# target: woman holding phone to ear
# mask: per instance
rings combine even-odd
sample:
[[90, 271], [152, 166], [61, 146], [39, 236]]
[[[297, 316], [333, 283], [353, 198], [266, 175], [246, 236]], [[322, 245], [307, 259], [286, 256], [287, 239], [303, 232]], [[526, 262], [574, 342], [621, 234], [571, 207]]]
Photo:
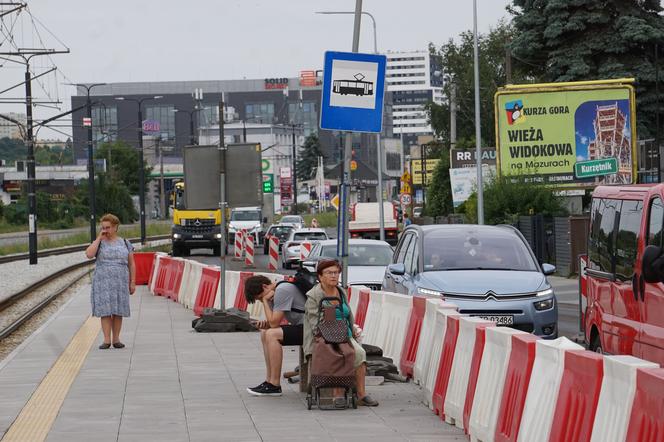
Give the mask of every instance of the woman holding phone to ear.
[[101, 218], [101, 230], [99, 235], [86, 250], [86, 257], [90, 259], [97, 257], [97, 261], [93, 277], [91, 297], [92, 311], [93, 316], [101, 318], [101, 324], [104, 337], [104, 341], [99, 347], [100, 349], [117, 348], [122, 348], [126, 346], [119, 340], [123, 317], [130, 317], [129, 295], [135, 293], [135, 266], [133, 256], [133, 247], [127, 240], [118, 236], [119, 219], [115, 215], [107, 214]]

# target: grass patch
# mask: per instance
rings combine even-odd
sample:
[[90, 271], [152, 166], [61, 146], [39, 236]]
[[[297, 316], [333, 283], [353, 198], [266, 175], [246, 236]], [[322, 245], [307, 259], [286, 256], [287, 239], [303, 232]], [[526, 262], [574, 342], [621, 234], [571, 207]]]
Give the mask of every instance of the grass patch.
[[[68, 227], [62, 227], [62, 225], [58, 223], [40, 223], [39, 226], [40, 230], [63, 230], [67, 229], [80, 227], [84, 227], [89, 225], [87, 220], [82, 218], [78, 218], [74, 220], [73, 225]], [[18, 225], [14, 224], [10, 224], [6, 222], [3, 218], [0, 222], [0, 234], [10, 233], [14, 233], [27, 232], [27, 223]]]
[[[38, 241], [38, 250], [43, 250], [75, 245], [89, 244], [89, 232], [81, 232], [57, 239], [43, 238]], [[147, 225], [146, 234], [149, 236], [169, 234], [171, 231], [171, 225], [164, 223], [152, 223]], [[28, 252], [29, 248], [27, 243], [13, 244], [0, 247], [0, 256]], [[119, 235], [125, 238], [133, 238], [140, 237], [140, 226], [125, 227], [120, 226]]]

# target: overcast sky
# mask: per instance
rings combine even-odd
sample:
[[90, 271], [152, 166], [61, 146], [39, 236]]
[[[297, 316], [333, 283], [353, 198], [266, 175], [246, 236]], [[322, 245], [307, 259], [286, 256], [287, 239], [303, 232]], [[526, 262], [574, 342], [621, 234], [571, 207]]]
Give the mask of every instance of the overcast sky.
[[[325, 50], [351, 51], [353, 15], [316, 15], [316, 11], [353, 11], [355, 0], [196, 0], [185, 2], [169, 0], [27, 0], [31, 11], [72, 53], [52, 57], [61, 72], [73, 82], [108, 82], [233, 79], [298, 76], [300, 70], [321, 69]], [[465, 0], [363, 0], [363, 10], [373, 14], [376, 20], [379, 51], [425, 50], [429, 42], [439, 45], [463, 31], [472, 29], [472, 1]], [[508, 0], [478, 0], [478, 29], [485, 32], [508, 14], [505, 10]], [[363, 16], [359, 52], [373, 52], [373, 32], [370, 18]], [[0, 70], [0, 82], [9, 85], [22, 81], [22, 71], [5, 65]], [[14, 34], [29, 44], [32, 32], [28, 17], [17, 24]], [[60, 86], [59, 95], [65, 109], [69, 110], [72, 88]], [[56, 39], [43, 30], [42, 37], [51, 47], [62, 48]], [[24, 108], [0, 104], [0, 112], [24, 111]], [[52, 90], [65, 79], [58, 77], [58, 81], [45, 79], [46, 88]], [[44, 118], [53, 111], [37, 107], [36, 118]], [[18, 96], [18, 91], [3, 96]]]

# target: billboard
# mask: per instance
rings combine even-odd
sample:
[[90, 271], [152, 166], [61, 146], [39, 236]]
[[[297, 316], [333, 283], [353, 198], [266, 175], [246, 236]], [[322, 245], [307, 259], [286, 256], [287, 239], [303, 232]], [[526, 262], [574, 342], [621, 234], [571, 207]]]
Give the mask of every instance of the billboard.
[[635, 97], [631, 79], [552, 84], [512, 86], [499, 90], [495, 97], [496, 134], [498, 171], [502, 175], [519, 176], [529, 182], [536, 182], [566, 187], [593, 187], [599, 184], [625, 184], [634, 183], [636, 179]]
[[422, 185], [423, 181], [425, 181], [424, 185], [429, 185], [432, 179], [434, 171], [436, 166], [440, 160], [438, 159], [427, 159], [423, 161], [426, 162], [426, 167], [424, 171], [422, 166], [423, 160], [412, 160], [411, 163], [412, 185]]

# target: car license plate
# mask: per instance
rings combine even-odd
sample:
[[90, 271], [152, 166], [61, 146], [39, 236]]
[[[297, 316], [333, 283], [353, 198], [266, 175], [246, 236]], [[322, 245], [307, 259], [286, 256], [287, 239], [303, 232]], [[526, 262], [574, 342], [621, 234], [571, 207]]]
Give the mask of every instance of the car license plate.
[[202, 239], [203, 237], [204, 236], [199, 234], [196, 234], [192, 235], [192, 238], [197, 239]]
[[498, 326], [502, 325], [507, 326], [514, 324], [514, 317], [511, 315], [472, 315], [489, 321], [495, 322]]

